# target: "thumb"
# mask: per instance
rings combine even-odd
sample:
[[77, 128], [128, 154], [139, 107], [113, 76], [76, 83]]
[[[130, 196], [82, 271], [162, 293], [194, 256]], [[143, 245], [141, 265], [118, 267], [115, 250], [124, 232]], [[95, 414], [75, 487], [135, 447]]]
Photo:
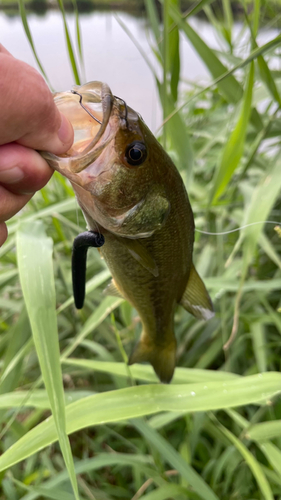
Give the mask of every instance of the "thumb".
[[72, 126], [68, 119], [61, 113], [57, 110], [57, 117], [56, 124], [52, 128], [41, 126], [39, 122], [39, 129], [35, 130], [34, 129], [16, 141], [18, 143], [24, 146], [38, 150], [50, 152], [56, 154], [62, 154], [69, 150], [73, 142], [74, 134]]
[[60, 154], [64, 153], [71, 147], [73, 140], [73, 130], [70, 123], [59, 111], [54, 102], [53, 97], [45, 81], [36, 70], [25, 63], [12, 57], [2, 50], [0, 54], [1, 92], [0, 99], [1, 109], [0, 132], [0, 144], [4, 144], [15, 142], [32, 149], [49, 151], [55, 154]]

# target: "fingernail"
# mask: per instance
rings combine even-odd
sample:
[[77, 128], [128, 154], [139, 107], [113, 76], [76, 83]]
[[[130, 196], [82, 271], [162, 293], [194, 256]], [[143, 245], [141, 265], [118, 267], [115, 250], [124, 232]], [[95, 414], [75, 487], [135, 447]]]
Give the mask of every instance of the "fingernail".
[[0, 182], [3, 183], [8, 184], [12, 184], [16, 183], [20, 181], [24, 178], [25, 175], [21, 168], [17, 167], [15, 167], [8, 169], [4, 170], [0, 170]]
[[66, 117], [61, 113], [61, 119], [62, 117], [60, 129], [58, 131], [58, 136], [61, 142], [65, 144], [69, 144], [72, 139], [73, 141], [73, 130], [72, 126]]

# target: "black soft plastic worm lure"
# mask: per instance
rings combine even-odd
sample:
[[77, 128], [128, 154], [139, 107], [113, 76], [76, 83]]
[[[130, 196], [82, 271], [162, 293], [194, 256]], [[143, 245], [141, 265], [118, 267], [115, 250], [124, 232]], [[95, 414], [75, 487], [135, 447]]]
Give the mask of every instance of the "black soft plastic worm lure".
[[89, 247], [100, 247], [105, 243], [104, 237], [102, 234], [92, 231], [87, 231], [80, 234], [74, 239], [72, 253], [72, 275], [73, 293], [74, 297], [75, 305], [77, 309], [81, 309], [83, 307], [85, 295], [86, 272], [86, 268], [87, 252]]

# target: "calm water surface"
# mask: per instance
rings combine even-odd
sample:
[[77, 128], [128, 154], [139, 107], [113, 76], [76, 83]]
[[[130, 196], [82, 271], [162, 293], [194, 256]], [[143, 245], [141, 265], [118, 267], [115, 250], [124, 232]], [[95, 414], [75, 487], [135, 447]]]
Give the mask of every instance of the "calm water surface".
[[[99, 80], [107, 82], [111, 88], [113, 93], [125, 99], [129, 105], [140, 113], [150, 128], [154, 131], [161, 124], [161, 112], [154, 80], [146, 63], [134, 44], [119, 24], [113, 12], [93, 12], [80, 15], [80, 21], [85, 67], [85, 74], [82, 81]], [[67, 90], [75, 83], [68, 58], [62, 19], [60, 13], [56, 11], [48, 11], [43, 17], [33, 14], [29, 14], [29, 25], [39, 57], [53, 87], [57, 91]], [[22, 26], [20, 16], [10, 17], [0, 11], [0, 41], [14, 56], [25, 61], [35, 67], [37, 66]], [[181, 38], [181, 75], [184, 79], [199, 82], [208, 82], [210, 78], [208, 71], [186, 39]], [[118, 13], [119, 17], [136, 39], [155, 67], [156, 62], [149, 44], [151, 38], [146, 19], [138, 17], [125, 13]], [[191, 24], [205, 41], [213, 48], [219, 49], [223, 47], [223, 43], [208, 23], [200, 19], [192, 19]], [[75, 20], [73, 14], [68, 14], [67, 19], [73, 41], [75, 38]], [[261, 33], [260, 43], [264, 43], [278, 34], [273, 30]], [[234, 30], [239, 31], [238, 23]]]

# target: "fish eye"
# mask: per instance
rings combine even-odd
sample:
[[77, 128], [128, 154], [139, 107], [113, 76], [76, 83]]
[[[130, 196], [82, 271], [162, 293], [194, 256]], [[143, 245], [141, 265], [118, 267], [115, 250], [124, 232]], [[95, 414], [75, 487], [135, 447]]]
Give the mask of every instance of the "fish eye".
[[137, 166], [143, 163], [145, 160], [147, 156], [147, 152], [145, 144], [141, 142], [135, 141], [128, 146], [126, 150], [125, 157], [127, 163], [133, 166]]

